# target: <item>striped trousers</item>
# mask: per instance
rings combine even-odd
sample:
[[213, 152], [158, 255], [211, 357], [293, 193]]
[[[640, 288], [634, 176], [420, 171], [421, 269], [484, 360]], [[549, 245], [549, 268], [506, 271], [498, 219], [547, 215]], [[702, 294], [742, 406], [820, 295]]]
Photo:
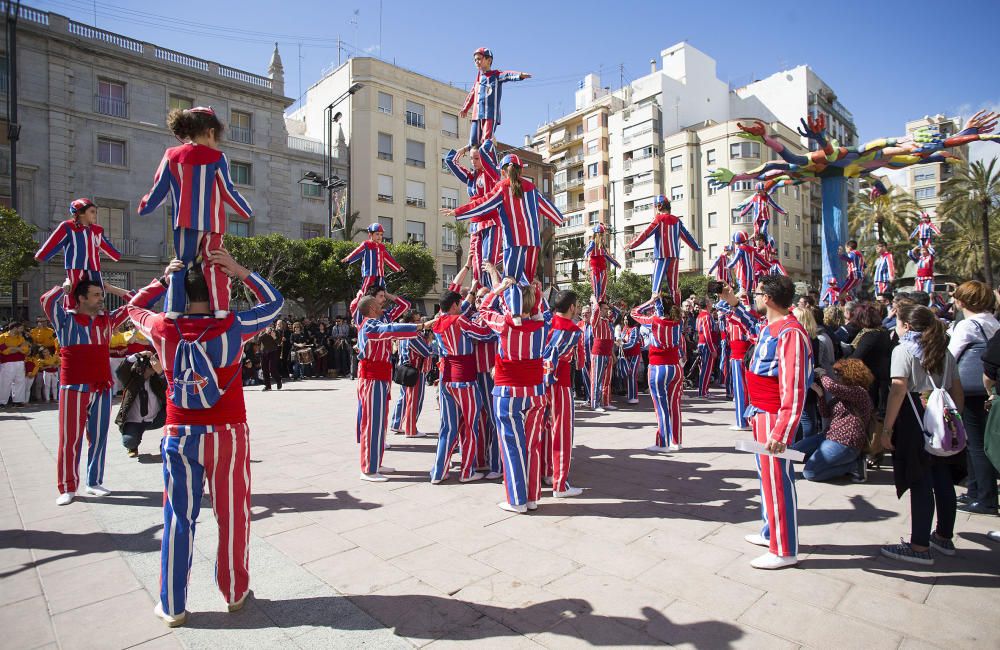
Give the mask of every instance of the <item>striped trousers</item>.
[[475, 119], [471, 120], [469, 145], [470, 149], [477, 149], [483, 143], [494, 138], [494, 129], [495, 121], [492, 119], [487, 119]]
[[592, 384], [591, 380], [590, 363], [589, 355], [586, 355], [586, 359], [584, 363], [582, 363], [579, 369], [581, 373], [581, 378], [585, 394], [589, 402]]
[[[539, 248], [538, 246], [511, 246], [503, 249], [503, 276], [513, 277], [520, 285], [529, 285], [535, 278]], [[518, 313], [514, 306], [510, 305], [511, 310]]]
[[218, 542], [215, 569], [216, 584], [226, 602], [235, 603], [249, 591], [250, 492], [249, 429], [246, 423], [211, 426], [196, 425], [188, 426], [167, 425], [161, 441], [164, 485], [164, 528], [161, 551], [160, 603], [165, 614], [177, 615], [185, 611], [189, 576], [192, 563], [195, 531], [206, 481], [210, 490], [212, 507], [218, 529]]
[[852, 276], [848, 275], [843, 286], [841, 288], [841, 295], [844, 300], [852, 300], [854, 297], [854, 290], [859, 287], [861, 283], [861, 279], [856, 276]]
[[442, 480], [447, 477], [452, 455], [456, 446], [460, 444], [461, 462], [461, 478], [468, 478], [475, 472], [476, 462], [478, 420], [480, 416], [481, 401], [478, 386], [473, 382], [451, 382], [442, 385], [440, 392], [440, 430], [434, 464], [430, 474], [432, 480]]
[[735, 426], [744, 428], [748, 425], [745, 413], [748, 406], [748, 397], [743, 360], [741, 359], [731, 358], [729, 362], [730, 366], [730, 376], [733, 395], [735, 418]]
[[705, 344], [697, 344], [698, 351], [701, 361], [698, 395], [704, 397], [708, 396], [716, 355], [715, 351]]
[[879, 297], [886, 293], [890, 290], [890, 281], [877, 280], [874, 282], [875, 288], [875, 293], [876, 297]]
[[417, 421], [422, 410], [426, 390], [425, 373], [421, 372], [415, 385], [411, 387], [401, 387], [399, 400], [395, 403], [392, 414], [390, 429], [403, 432], [408, 437], [413, 437], [418, 433], [417, 426]]
[[376, 285], [385, 286], [385, 281], [383, 276], [373, 275], [362, 277], [362, 284], [360, 290], [363, 295], [369, 288]]
[[591, 389], [590, 393], [591, 407], [595, 409], [600, 406], [607, 405], [610, 401], [610, 389], [612, 365], [613, 356], [605, 355], [591, 354]]
[[675, 364], [667, 365], [650, 365], [648, 369], [648, 379], [650, 392], [657, 420], [657, 428], [655, 445], [659, 447], [665, 447], [672, 444], [677, 445], [681, 444], [682, 438], [681, 410], [680, 405], [683, 388], [683, 369], [681, 365]]
[[720, 341], [717, 363], [718, 372], [722, 383], [726, 390], [726, 395], [727, 399], [732, 398], [732, 387], [730, 381], [730, 368], [729, 364], [730, 356], [730, 351], [728, 341], [724, 339]]
[[930, 277], [923, 277], [917, 276], [915, 279], [914, 289], [917, 291], [923, 291], [929, 294], [933, 293], [934, 278]]
[[60, 493], [74, 493], [79, 486], [79, 462], [84, 434], [88, 440], [87, 463], [87, 485], [91, 486], [103, 483], [106, 449], [112, 397], [110, 390], [92, 391], [78, 391], [64, 387], [59, 390], [58, 414], [59, 418], [59, 444], [57, 456], [57, 469], [58, 489]]
[[672, 296], [676, 304], [680, 302], [679, 289], [679, 265], [678, 258], [670, 257], [672, 258], [653, 258], [654, 265], [652, 281], [652, 289], [653, 293], [660, 291], [664, 280], [667, 280], [667, 286], [663, 293]]
[[[103, 287], [103, 281], [101, 273], [97, 271], [82, 269], [66, 269], [67, 278], [70, 282], [73, 289], [75, 289], [77, 284], [84, 279], [95, 281]], [[67, 309], [76, 309], [77, 302], [72, 290], [64, 296], [64, 304]]]
[[484, 261], [488, 261], [499, 267], [501, 259], [501, 247], [502, 233], [499, 227], [495, 226], [479, 227], [470, 237], [468, 262], [473, 273], [481, 286], [492, 289], [492, 278], [489, 273], [482, 268]]
[[493, 377], [490, 372], [478, 372], [477, 377], [477, 384], [481, 406], [477, 439], [476, 465], [477, 469], [486, 469], [490, 472], [499, 472], [501, 468], [500, 451], [493, 408], [492, 392], [494, 384]]
[[230, 301], [230, 278], [219, 265], [206, 263], [209, 253], [220, 250], [223, 246], [223, 235], [219, 233], [201, 231], [188, 228], [174, 228], [174, 241], [176, 257], [185, 263], [184, 268], [172, 274], [166, 296], [164, 312], [184, 312], [186, 308], [186, 295], [184, 285], [187, 269], [200, 260], [208, 287], [210, 308], [214, 311], [229, 311]]
[[[770, 541], [770, 550], [773, 554], [784, 557], [797, 555], [798, 540], [797, 531], [797, 498], [794, 480], [794, 471], [791, 461], [764, 454], [755, 456], [761, 485], [762, 521], [762, 536]], [[758, 413], [751, 418], [752, 431], [756, 441], [765, 445], [768, 441], [770, 431], [777, 419], [777, 415], [769, 413]]]
[[623, 356], [620, 360], [626, 384], [627, 400], [638, 400], [638, 384], [639, 362], [642, 356]]
[[552, 385], [547, 387], [545, 397], [546, 414], [544, 444], [543, 473], [553, 478], [553, 491], [565, 491], [568, 486], [568, 475], [570, 467], [574, 432], [574, 412], [573, 389], [569, 386]]
[[597, 269], [591, 268], [591, 274], [593, 294], [599, 303], [605, 300], [608, 281], [608, 274], [606, 269]]
[[542, 437], [545, 413], [545, 399], [543, 395], [518, 397], [499, 396], [493, 395], [494, 407], [503, 458], [504, 484], [507, 502], [512, 505], [523, 505], [530, 501], [537, 501], [541, 492], [541, 459]]
[[357, 440], [360, 444], [360, 461], [362, 473], [370, 474], [377, 472], [382, 463], [388, 414], [388, 402], [390, 395], [390, 381], [360, 378], [357, 381], [358, 402], [357, 407]]

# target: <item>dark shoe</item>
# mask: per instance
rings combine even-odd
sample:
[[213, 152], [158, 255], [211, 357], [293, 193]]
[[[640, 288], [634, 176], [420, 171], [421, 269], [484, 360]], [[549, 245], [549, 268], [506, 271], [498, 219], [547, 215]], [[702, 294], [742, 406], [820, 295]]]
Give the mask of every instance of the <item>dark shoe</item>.
[[929, 545], [933, 548], [944, 555], [949, 556], [954, 556], [956, 553], [956, 549], [952, 539], [941, 537], [936, 531], [931, 533]]
[[910, 544], [901, 540], [900, 544], [892, 545], [882, 546], [880, 550], [882, 555], [897, 560], [916, 564], [927, 565], [933, 565], [934, 561], [929, 551], [915, 551]]
[[137, 449], [127, 449], [127, 456], [130, 458], [134, 458], [138, 457], [138, 453]]
[[859, 458], [855, 468], [850, 474], [852, 483], [865, 483], [867, 480], [867, 464], [866, 459], [863, 454]]
[[282, 384], [280, 383], [277, 384], [277, 389], [280, 390], [282, 389]]
[[962, 504], [967, 504], [971, 502], [972, 498], [967, 494], [961, 494], [956, 499], [957, 503]]
[[973, 501], [968, 503], [962, 503], [957, 506], [957, 509], [961, 511], [976, 514], [990, 515], [997, 516], [998, 514], [998, 507], [990, 507], [978, 501]]
[[264, 391], [268, 391], [272, 390], [271, 386], [265, 386], [262, 392]]

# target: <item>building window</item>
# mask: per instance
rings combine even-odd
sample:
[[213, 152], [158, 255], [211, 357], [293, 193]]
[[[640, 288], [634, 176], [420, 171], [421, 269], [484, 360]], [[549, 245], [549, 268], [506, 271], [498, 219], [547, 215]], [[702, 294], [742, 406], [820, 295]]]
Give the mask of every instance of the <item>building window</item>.
[[542, 181], [542, 190], [544, 194], [549, 194], [551, 190], [550, 178], [546, 177]]
[[378, 94], [378, 111], [385, 114], [392, 114], [393, 110], [393, 98], [390, 94], [379, 91]]
[[393, 161], [393, 138], [391, 134], [380, 132], [378, 134], [378, 158], [382, 160]]
[[446, 160], [450, 149], [441, 148], [441, 167], [442, 171], [450, 172], [450, 168], [449, 168]]
[[741, 208], [737, 207], [732, 209], [731, 214], [731, 222], [733, 225], [746, 224], [752, 223], [753, 218], [749, 213], [744, 216], [741, 216]]
[[305, 240], [316, 238], [323, 238], [325, 235], [325, 229], [322, 224], [302, 223], [301, 226], [301, 238]]
[[586, 127], [587, 131], [591, 131], [595, 130], [599, 128], [599, 115], [592, 115], [587, 118], [587, 125]]
[[98, 138], [98, 151], [97, 160], [99, 163], [121, 167], [127, 166], [127, 159], [126, 142], [107, 138]]
[[801, 231], [801, 217], [797, 215], [795, 217], [795, 230], [800, 231]]
[[172, 94], [169, 97], [168, 106], [169, 110], [186, 110], [193, 107], [193, 100], [189, 98]]
[[441, 114], [442, 122], [442, 134], [454, 138], [458, 138], [459, 132], [459, 127], [458, 116], [444, 112]]
[[120, 82], [101, 79], [98, 83], [97, 95], [95, 98], [95, 112], [105, 115], [122, 118], [128, 118], [128, 105], [126, 97], [126, 85]]
[[124, 253], [124, 247], [122, 247], [122, 241], [125, 237], [124, 233], [125, 215], [126, 210], [121, 207], [103, 207], [98, 207], [98, 222], [103, 228], [106, 234], [120, 250]]
[[684, 199], [683, 188], [682, 184], [680, 185], [671, 187], [670, 191], [671, 197], [671, 201], [680, 201]]
[[738, 158], [760, 158], [760, 144], [756, 142], [743, 142], [741, 143], [733, 143], [730, 147], [730, 157], [735, 159]]
[[707, 220], [709, 228], [714, 228], [718, 226], [718, 212], [709, 212]]
[[681, 155], [677, 155], [670, 158], [670, 171], [679, 171], [682, 167], [682, 163], [683, 159]]
[[301, 195], [306, 198], [321, 198], [323, 187], [318, 184], [305, 182], [299, 183], [301, 190]]
[[592, 163], [587, 166], [588, 171], [587, 178], [593, 178], [599, 175], [599, 163]]
[[932, 170], [915, 171], [914, 176], [914, 181], [917, 182], [928, 181], [932, 181], [936, 179], [935, 173], [932, 168]]
[[790, 226], [789, 225], [789, 217], [786, 213], [786, 215], [783, 215], [782, 221], [782, 225], [786, 227]]
[[406, 164], [412, 166], [424, 168], [425, 166], [425, 146], [423, 142], [406, 139]]
[[718, 246], [717, 244], [710, 244], [708, 249], [709, 257], [714, 262], [717, 256], [717, 252]]
[[706, 151], [706, 165], [712, 165], [716, 164], [716, 151], [713, 149]]
[[589, 141], [586, 145], [586, 153], [589, 154], [597, 153], [599, 149], [600, 143], [600, 139], [596, 139]]
[[252, 165], [248, 163], [232, 161], [230, 167], [232, 179], [235, 184], [240, 185], [248, 186], [252, 185]]
[[406, 222], [407, 234], [407, 243], [425, 243], [425, 225], [423, 222], [407, 220]]
[[229, 132], [229, 140], [240, 143], [249, 144], [253, 144], [252, 131], [252, 114], [232, 109], [230, 123], [228, 126]]
[[419, 128], [425, 128], [425, 107], [421, 104], [407, 100], [406, 105], [406, 125], [413, 126]]
[[795, 259], [797, 260], [801, 260], [801, 246], [796, 246], [795, 249]]
[[378, 192], [377, 197], [378, 201], [393, 202], [393, 176], [378, 174]]
[[753, 190], [753, 181], [749, 180], [742, 180], [734, 182], [731, 186], [732, 190], [737, 191], [749, 191]]
[[387, 243], [391, 243], [393, 238], [393, 219], [389, 217], [378, 216], [377, 222], [382, 226], [384, 231], [383, 236], [383, 241]]
[[250, 237], [250, 221], [242, 218], [230, 218], [229, 220], [227, 233], [237, 237]]
[[442, 286], [445, 290], [453, 282], [455, 277], [457, 274], [457, 266], [450, 264], [442, 264]]
[[717, 194], [719, 190], [717, 186], [709, 181], [707, 188], [707, 196], [713, 196]]
[[783, 243], [783, 256], [787, 258], [790, 254], [790, 246], [788, 242]]
[[937, 191], [936, 187], [928, 187], [916, 188], [914, 191], [914, 197], [918, 200], [935, 198]]
[[458, 207], [458, 200], [459, 194], [458, 190], [450, 188], [441, 188], [441, 208], [450, 209], [454, 209]]
[[425, 185], [423, 182], [408, 180], [406, 182], [406, 201], [407, 205], [422, 208], [426, 207], [425, 192]]

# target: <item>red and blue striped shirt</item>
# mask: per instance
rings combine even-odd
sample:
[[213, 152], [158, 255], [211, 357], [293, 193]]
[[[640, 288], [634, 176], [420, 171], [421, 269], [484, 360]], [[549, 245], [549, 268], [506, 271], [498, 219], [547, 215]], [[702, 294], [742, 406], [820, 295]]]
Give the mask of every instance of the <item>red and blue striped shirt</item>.
[[472, 109], [471, 120], [492, 119], [498, 126], [501, 122], [501, 111], [500, 106], [503, 84], [510, 81], [520, 81], [522, 73], [514, 71], [489, 70], [485, 72], [478, 72], [472, 87], [460, 111], [464, 113]]
[[404, 269], [394, 258], [383, 243], [370, 240], [366, 240], [341, 261], [346, 264], [353, 264], [360, 261], [362, 277], [384, 277], [386, 265], [393, 271], [400, 272]]
[[521, 179], [522, 198], [515, 198], [509, 179], [505, 178], [497, 183], [490, 194], [473, 200], [455, 210], [455, 218], [466, 219], [480, 217], [499, 210], [499, 217], [504, 233], [504, 246], [540, 246], [540, 217], [544, 217], [556, 225], [562, 225], [563, 217], [559, 210], [540, 194], [535, 186], [529, 181]]
[[64, 269], [85, 270], [100, 272], [101, 268], [100, 254], [103, 253], [114, 261], [121, 260], [121, 254], [106, 236], [102, 227], [96, 224], [86, 226], [73, 219], [61, 222], [34, 256], [40, 262], [47, 262], [60, 251], [64, 250]]
[[680, 254], [680, 241], [682, 240], [695, 251], [701, 251], [700, 246], [683, 224], [680, 218], [669, 213], [658, 213], [650, 223], [628, 246], [628, 250], [633, 250], [649, 238], [653, 236], [653, 243], [654, 259], [677, 258]]

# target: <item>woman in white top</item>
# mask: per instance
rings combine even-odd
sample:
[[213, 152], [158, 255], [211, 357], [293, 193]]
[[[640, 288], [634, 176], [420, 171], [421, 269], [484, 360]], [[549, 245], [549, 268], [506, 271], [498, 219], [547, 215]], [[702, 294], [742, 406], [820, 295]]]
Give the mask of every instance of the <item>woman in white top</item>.
[[952, 325], [948, 347], [962, 370], [969, 364], [973, 366], [967, 374], [972, 380], [964, 383], [965, 401], [962, 417], [965, 425], [968, 442], [967, 467], [968, 471], [967, 492], [960, 497], [958, 509], [971, 513], [997, 515], [998, 509], [997, 472], [983, 450], [987, 415], [985, 404], [987, 396], [982, 381], [983, 370], [981, 356], [986, 344], [1000, 328], [1000, 323], [993, 314], [994, 296], [988, 285], [977, 281], [967, 281], [957, 288], [954, 295], [954, 306], [962, 312], [963, 318]]
[[[891, 558], [924, 565], [934, 564], [930, 547], [946, 555], [955, 555], [955, 548], [952, 541], [956, 510], [955, 486], [966, 474], [964, 451], [948, 458], [932, 456], [924, 450], [922, 393], [931, 391], [934, 386], [946, 387], [958, 409], [962, 410], [963, 394], [954, 358], [948, 350], [944, 327], [929, 308], [906, 301], [898, 305], [896, 331], [901, 343], [893, 350], [890, 369], [891, 382], [882, 435], [882, 445], [893, 452], [893, 474], [898, 498], [909, 489], [911, 508], [911, 541], [881, 547], [881, 554]], [[935, 508], [937, 512], [937, 528], [932, 534], [931, 529]]]

